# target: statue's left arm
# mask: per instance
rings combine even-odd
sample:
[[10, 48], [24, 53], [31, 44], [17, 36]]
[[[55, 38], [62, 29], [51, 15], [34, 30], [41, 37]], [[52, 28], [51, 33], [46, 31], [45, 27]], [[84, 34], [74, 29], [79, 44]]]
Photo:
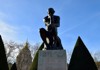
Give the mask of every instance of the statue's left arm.
[[52, 25], [56, 27], [59, 27], [60, 25], [60, 17], [58, 16], [54, 16]]

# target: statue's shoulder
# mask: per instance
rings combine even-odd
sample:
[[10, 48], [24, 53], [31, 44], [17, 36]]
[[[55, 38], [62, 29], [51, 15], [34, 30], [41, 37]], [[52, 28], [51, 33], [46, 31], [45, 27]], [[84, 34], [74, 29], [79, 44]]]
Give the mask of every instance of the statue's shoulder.
[[55, 23], [59, 23], [60, 21], [60, 17], [56, 15], [54, 15], [54, 17]]
[[58, 19], [59, 21], [60, 17], [56, 15], [55, 15], [54, 14], [54, 19]]
[[61, 18], [59, 16], [55, 15], [53, 16], [59, 18]]

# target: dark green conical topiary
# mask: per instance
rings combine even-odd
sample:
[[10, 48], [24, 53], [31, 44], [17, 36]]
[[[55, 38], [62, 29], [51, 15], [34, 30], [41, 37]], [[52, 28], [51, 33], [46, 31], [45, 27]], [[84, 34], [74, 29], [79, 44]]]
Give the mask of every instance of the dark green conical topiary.
[[82, 41], [80, 37], [78, 37], [78, 39], [74, 48], [70, 62], [68, 69], [69, 70], [97, 70], [96, 64], [95, 63], [93, 59], [88, 50]]
[[11, 70], [17, 70], [16, 63], [14, 63], [11, 68]]
[[9, 70], [9, 69], [7, 61], [6, 54], [3, 42], [0, 34], [0, 70]]
[[38, 62], [38, 56], [39, 50], [42, 50], [44, 45], [42, 42], [42, 45], [41, 45], [36, 53], [35, 57], [34, 57], [31, 67], [30, 65], [30, 70], [37, 70]]

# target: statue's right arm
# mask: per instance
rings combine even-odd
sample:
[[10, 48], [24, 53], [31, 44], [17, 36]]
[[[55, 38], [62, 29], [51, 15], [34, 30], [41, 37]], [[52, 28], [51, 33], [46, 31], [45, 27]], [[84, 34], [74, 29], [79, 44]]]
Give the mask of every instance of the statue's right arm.
[[46, 26], [50, 26], [49, 25], [48, 21], [47, 16], [43, 19], [43, 23], [44, 22]]

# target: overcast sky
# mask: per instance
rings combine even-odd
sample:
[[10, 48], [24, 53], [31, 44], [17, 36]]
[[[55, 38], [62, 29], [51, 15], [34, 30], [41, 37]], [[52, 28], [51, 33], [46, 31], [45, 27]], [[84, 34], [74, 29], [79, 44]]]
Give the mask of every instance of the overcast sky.
[[58, 32], [60, 39], [61, 37], [62, 44], [64, 48], [66, 51], [70, 51], [73, 50], [75, 44], [78, 37], [79, 36], [80, 36], [87, 47], [90, 51], [91, 52], [100, 51], [100, 0], [0, 0], [0, 35], [2, 35], [3, 39], [3, 40], [7, 41], [12, 40], [16, 42], [25, 42], [28, 38], [28, 40], [31, 44], [38, 43], [42, 43], [42, 41], [39, 34], [39, 28], [44, 27], [45, 29], [45, 26], [43, 22], [43, 18], [47, 15], [47, 9], [50, 7], [54, 8], [56, 12], [55, 11], [55, 15], [59, 15], [60, 17], [60, 27], [58, 28]]

